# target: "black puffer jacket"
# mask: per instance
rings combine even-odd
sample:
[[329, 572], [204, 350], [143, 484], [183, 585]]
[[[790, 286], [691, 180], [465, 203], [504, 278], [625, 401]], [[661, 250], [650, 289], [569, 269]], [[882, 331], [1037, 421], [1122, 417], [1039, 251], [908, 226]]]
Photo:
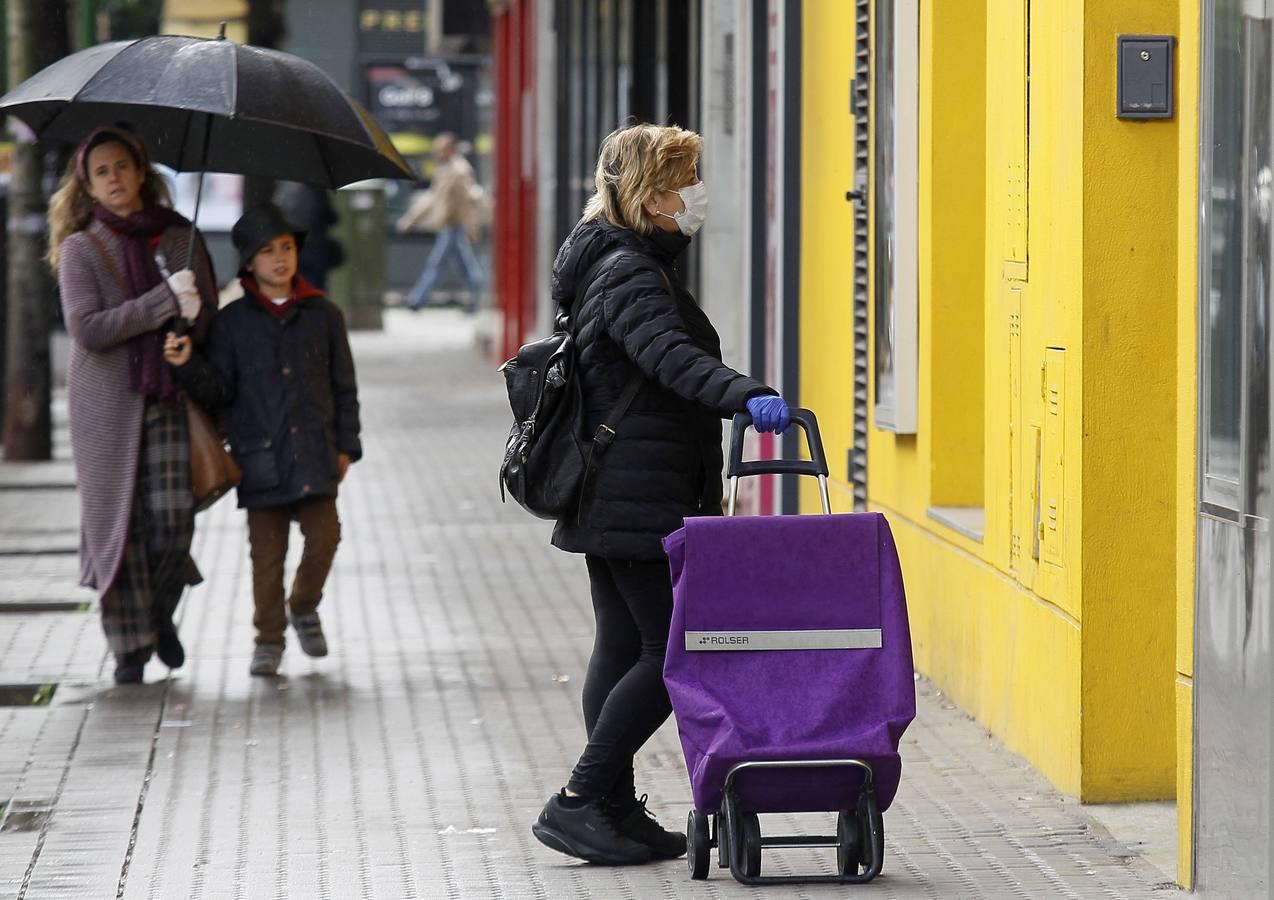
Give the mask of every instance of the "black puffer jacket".
[[[617, 429], [617, 434], [576, 517], [559, 520], [553, 536], [555, 547], [612, 559], [663, 560], [662, 538], [681, 526], [685, 516], [719, 514], [722, 489], [721, 419], [743, 410], [749, 396], [775, 393], [771, 388], [722, 364], [719, 337], [706, 315], [680, 283], [673, 263], [690, 241], [679, 233], [658, 231], [651, 237], [596, 221], [579, 223], [559, 251], [553, 269], [553, 295], [560, 308], [569, 309], [578, 287], [585, 290], [572, 329], [576, 336], [587, 433], [592, 435], [613, 409], [635, 366], [647, 379]], [[619, 249], [629, 251], [603, 264], [589, 286], [578, 285], [597, 261]], [[676, 296], [671, 296], [660, 267], [670, 277]]]
[[244, 477], [238, 489], [239, 506], [249, 508], [283, 505], [312, 497], [337, 495], [339, 453], [348, 454], [354, 462], [361, 457], [359, 410], [354, 366], [341, 311], [320, 292], [298, 277], [296, 301], [281, 318], [268, 311], [250, 294], [229, 304], [214, 316], [207, 344], [176, 372], [179, 382], [198, 403], [220, 415], [221, 424]]

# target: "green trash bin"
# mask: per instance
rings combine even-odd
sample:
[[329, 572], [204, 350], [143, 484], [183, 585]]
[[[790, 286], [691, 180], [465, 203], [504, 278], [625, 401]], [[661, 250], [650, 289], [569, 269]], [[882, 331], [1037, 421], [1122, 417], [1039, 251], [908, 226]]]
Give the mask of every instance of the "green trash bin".
[[339, 220], [332, 230], [334, 237], [342, 243], [345, 255], [342, 265], [328, 273], [328, 291], [330, 298], [343, 310], [349, 329], [379, 329], [383, 328], [382, 307], [386, 276], [386, 220], [384, 188], [379, 181], [366, 181], [335, 191], [333, 201]]

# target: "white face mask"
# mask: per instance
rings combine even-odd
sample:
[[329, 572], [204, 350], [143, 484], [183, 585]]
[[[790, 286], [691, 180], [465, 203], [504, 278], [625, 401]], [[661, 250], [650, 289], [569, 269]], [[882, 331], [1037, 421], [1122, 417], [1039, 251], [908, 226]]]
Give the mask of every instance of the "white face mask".
[[681, 233], [687, 236], [693, 236], [703, 225], [708, 207], [708, 198], [705, 184], [701, 181], [677, 191], [686, 209], [682, 212], [670, 215], [662, 212], [658, 213], [675, 220]]

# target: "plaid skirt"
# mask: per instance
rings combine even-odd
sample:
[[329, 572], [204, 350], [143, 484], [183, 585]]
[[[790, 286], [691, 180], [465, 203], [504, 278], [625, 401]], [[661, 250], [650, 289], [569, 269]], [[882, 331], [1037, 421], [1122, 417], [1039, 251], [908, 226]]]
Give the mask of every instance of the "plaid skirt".
[[109, 647], [116, 657], [154, 644], [157, 624], [170, 621], [185, 587], [203, 581], [190, 553], [194, 527], [190, 448], [187, 415], [184, 405], [147, 401], [143, 421], [143, 432], [127, 541], [118, 575], [101, 600], [102, 625]]

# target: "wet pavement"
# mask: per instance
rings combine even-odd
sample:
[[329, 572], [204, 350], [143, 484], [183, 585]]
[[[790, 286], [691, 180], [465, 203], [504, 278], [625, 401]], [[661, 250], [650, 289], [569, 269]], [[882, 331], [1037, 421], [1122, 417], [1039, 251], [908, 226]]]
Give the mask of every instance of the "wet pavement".
[[[115, 687], [90, 592], [76, 588], [76, 505], [69, 463], [0, 467], [0, 686], [21, 686], [0, 697], [41, 704], [0, 706], [0, 898], [279, 898], [854, 897], [909, 898], [1165, 897], [1177, 893], [1170, 880], [996, 742], [921, 680], [918, 717], [903, 742], [904, 777], [897, 801], [885, 817], [888, 840], [884, 874], [869, 886], [748, 889], [715, 868], [708, 882], [691, 882], [683, 860], [612, 870], [573, 862], [538, 845], [528, 829], [547, 796], [562, 783], [583, 742], [579, 695], [591, 642], [591, 616], [583, 560], [548, 547], [549, 526], [499, 501], [495, 475], [509, 415], [495, 367], [473, 349], [472, 322], [452, 309], [409, 314], [391, 309], [384, 332], [354, 335], [364, 413], [366, 459], [355, 466], [339, 500], [344, 537], [321, 609], [333, 654], [313, 661], [290, 646], [279, 679], [249, 677], [252, 647], [250, 579], [243, 514], [227, 500], [198, 517], [195, 553], [207, 582], [189, 593], [179, 614], [189, 662], [173, 675], [152, 661], [142, 687]], [[638, 758], [638, 784], [662, 822], [683, 828], [690, 790], [671, 721]], [[764, 872], [833, 871], [833, 853], [797, 850], [764, 854]], [[775, 816], [761, 819], [766, 834], [828, 829], [831, 817]]]

